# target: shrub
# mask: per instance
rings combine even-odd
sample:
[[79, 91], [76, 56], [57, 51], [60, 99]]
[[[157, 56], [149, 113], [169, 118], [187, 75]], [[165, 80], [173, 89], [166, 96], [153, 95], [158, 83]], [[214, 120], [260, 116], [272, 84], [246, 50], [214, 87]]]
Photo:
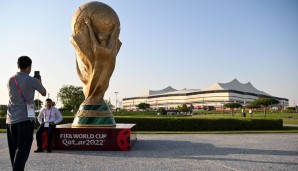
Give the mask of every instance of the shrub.
[[137, 131], [218, 131], [241, 130], [279, 130], [283, 128], [283, 123], [281, 119], [228, 119], [206, 118], [202, 118], [166, 117], [150, 117], [146, 118], [130, 117], [115, 117], [116, 123], [137, 123]]
[[160, 112], [160, 115], [167, 115], [167, 111], [163, 108], [159, 108], [158, 111], [159, 114]]
[[[147, 118], [141, 117], [125, 117], [115, 116], [116, 123], [130, 123], [137, 124], [137, 130], [140, 131], [221, 131], [244, 130], [278, 130], [283, 129], [283, 121], [280, 119], [240, 119], [208, 118], [201, 118], [179, 117], [145, 117]], [[73, 123], [73, 117], [67, 115], [60, 124]], [[2, 117], [0, 119], [0, 128], [4, 129], [6, 126], [5, 122], [6, 118]], [[40, 124], [35, 124], [36, 129]]]

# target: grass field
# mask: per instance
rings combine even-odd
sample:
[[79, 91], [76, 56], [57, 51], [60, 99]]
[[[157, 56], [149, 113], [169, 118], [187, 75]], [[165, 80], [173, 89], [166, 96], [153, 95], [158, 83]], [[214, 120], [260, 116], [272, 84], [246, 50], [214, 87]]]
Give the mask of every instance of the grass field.
[[[136, 111], [132, 112], [113, 112], [114, 116], [136, 117], [184, 117], [213, 118], [243, 118], [241, 115], [240, 111], [234, 113], [234, 117], [230, 112], [220, 113], [217, 111], [213, 111], [217, 113], [212, 113], [212, 111], [207, 111], [202, 113], [191, 115], [175, 115], [171, 116], [167, 115], [157, 115], [157, 112], [153, 111]], [[298, 126], [298, 114], [294, 113], [287, 113], [271, 112], [269, 111], [264, 118], [264, 114], [261, 110], [261, 112], [257, 111], [259, 112], [255, 112], [252, 116], [249, 114], [246, 115], [246, 118], [250, 118], [259, 119], [263, 118], [272, 119], [283, 119], [283, 123], [286, 124], [297, 124]]]
[[[207, 111], [193, 112], [193, 115], [157, 115], [157, 111], [119, 111], [117, 112], [113, 112], [114, 117], [115, 116], [136, 117], [189, 117], [210, 118], [243, 118], [240, 111], [235, 111], [233, 117], [232, 115], [229, 111], [225, 111], [224, 113], [221, 111]], [[283, 119], [283, 123], [286, 124], [298, 124], [298, 114], [296, 113], [288, 113], [277, 111], [268, 111], [265, 118], [263, 111], [255, 111], [252, 116], [248, 113], [246, 114], [246, 118], [250, 118], [259, 119], [263, 118], [272, 119]], [[73, 116], [75, 115], [71, 112], [63, 112], [62, 115], [65, 116]], [[6, 116], [1, 116], [4, 117]]]
[[[226, 111], [223, 113], [220, 111], [202, 111], [198, 113], [194, 112], [193, 113], [195, 114], [191, 115], [171, 115], [173, 116], [165, 115], [157, 115], [157, 111], [120, 111], [118, 112], [113, 112], [114, 117], [115, 116], [136, 117], [189, 117], [210, 118], [243, 118], [240, 111], [235, 111], [234, 116], [228, 111]], [[259, 119], [263, 118], [272, 119], [283, 119], [283, 123], [286, 124], [297, 124], [298, 126], [298, 114], [296, 113], [288, 113], [277, 111], [267, 111], [266, 117], [264, 117], [264, 115], [263, 111], [255, 111], [252, 116], [248, 113], [246, 114], [246, 118], [250, 118]], [[63, 116], [73, 116], [75, 115], [71, 112], [63, 112]]]
[[[251, 133], [298, 133], [298, 127], [285, 127], [281, 130], [251, 130], [245, 131], [247, 130], [235, 131], [197, 131], [193, 132], [183, 131], [184, 132], [180, 131], [137, 131], [138, 134], [237, 134], [246, 133], [244, 134]], [[0, 129], [0, 133], [6, 133], [6, 129]], [[36, 132], [36, 131], [37, 130], [33, 131]]]
[[[122, 117], [120, 116], [127, 117], [179, 117], [177, 118], [181, 117], [206, 118], [243, 118], [240, 111], [235, 111], [234, 115], [233, 117], [231, 113], [230, 112], [226, 111], [224, 113], [217, 111], [205, 111], [197, 113], [193, 112], [195, 113], [192, 115], [157, 115], [157, 111], [134, 111], [130, 112], [124, 111], [120, 111], [118, 112], [113, 112], [114, 117], [115, 116]], [[298, 114], [295, 113], [275, 112], [268, 111], [266, 117], [264, 117], [264, 115], [263, 111], [255, 111], [252, 116], [249, 114], [246, 115], [246, 118], [261, 119], [261, 118], [274, 119], [283, 119], [283, 123], [286, 124], [294, 124], [298, 125]], [[284, 129], [283, 130], [261, 131], [219, 131], [197, 132], [139, 132], [142, 133], [196, 133], [249, 133], [281, 133], [288, 132], [286, 133], [298, 132], [298, 127], [284, 127]], [[75, 115], [71, 112], [63, 112], [62, 115], [66, 117], [72, 117]], [[6, 132], [6, 130], [4, 129], [0, 129], [0, 133]]]

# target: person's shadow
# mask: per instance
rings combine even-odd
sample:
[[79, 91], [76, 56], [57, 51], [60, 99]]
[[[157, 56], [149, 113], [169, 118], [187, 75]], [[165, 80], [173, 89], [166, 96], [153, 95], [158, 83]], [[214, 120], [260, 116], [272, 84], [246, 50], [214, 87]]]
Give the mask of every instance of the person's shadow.
[[296, 151], [269, 150], [242, 148], [235, 148], [217, 147], [212, 144], [206, 143], [193, 143], [189, 141], [158, 140], [137, 140], [130, 152], [108, 151], [103, 151], [99, 153], [92, 151], [80, 151], [82, 152], [74, 151], [54, 151], [60, 153], [67, 153], [79, 155], [105, 156], [118, 157], [157, 158], [164, 158], [183, 159], [206, 160], [211, 160], [238, 161], [246, 162], [263, 163], [284, 164], [293, 165], [298, 165], [298, 161], [297, 163], [278, 161], [280, 162], [272, 161], [264, 161], [241, 159], [230, 158], [218, 157], [219, 156], [226, 156], [232, 154], [240, 154], [244, 155], [248, 154], [257, 155], [265, 155], [288, 156], [298, 157], [298, 152]]

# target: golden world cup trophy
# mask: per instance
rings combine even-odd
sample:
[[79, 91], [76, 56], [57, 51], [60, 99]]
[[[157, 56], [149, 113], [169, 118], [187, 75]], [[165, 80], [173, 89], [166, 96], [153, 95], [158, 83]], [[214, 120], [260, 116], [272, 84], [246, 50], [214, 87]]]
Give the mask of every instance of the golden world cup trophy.
[[84, 86], [84, 92], [85, 100], [82, 102], [73, 122], [72, 127], [82, 127], [115, 126], [116, 124], [112, 113], [109, 107], [104, 100], [104, 95], [109, 85], [109, 81], [115, 67], [116, 57], [122, 44], [119, 39], [120, 27], [120, 21], [115, 11], [109, 6], [100, 2], [89, 2], [79, 7], [74, 14], [72, 20], [72, 33], [71, 42], [75, 48], [76, 58], [76, 66], [78, 75]]

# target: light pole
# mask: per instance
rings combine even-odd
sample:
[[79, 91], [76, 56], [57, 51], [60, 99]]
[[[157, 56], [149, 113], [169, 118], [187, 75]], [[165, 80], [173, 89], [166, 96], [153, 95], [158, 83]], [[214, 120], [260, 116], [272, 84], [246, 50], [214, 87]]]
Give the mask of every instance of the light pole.
[[297, 113], [297, 111], [296, 100], [294, 100], [295, 113]]
[[[59, 98], [57, 95], [56, 107], [57, 106], [58, 106]], [[58, 107], [57, 107], [57, 108], [58, 108]]]
[[117, 94], [120, 92], [114, 92], [116, 96], [116, 100], [115, 100], [116, 102], [115, 107], [116, 112], [117, 110]]
[[39, 96], [39, 92], [38, 95], [38, 102], [37, 100], [38, 104], [37, 110], [40, 112], [40, 107]]

